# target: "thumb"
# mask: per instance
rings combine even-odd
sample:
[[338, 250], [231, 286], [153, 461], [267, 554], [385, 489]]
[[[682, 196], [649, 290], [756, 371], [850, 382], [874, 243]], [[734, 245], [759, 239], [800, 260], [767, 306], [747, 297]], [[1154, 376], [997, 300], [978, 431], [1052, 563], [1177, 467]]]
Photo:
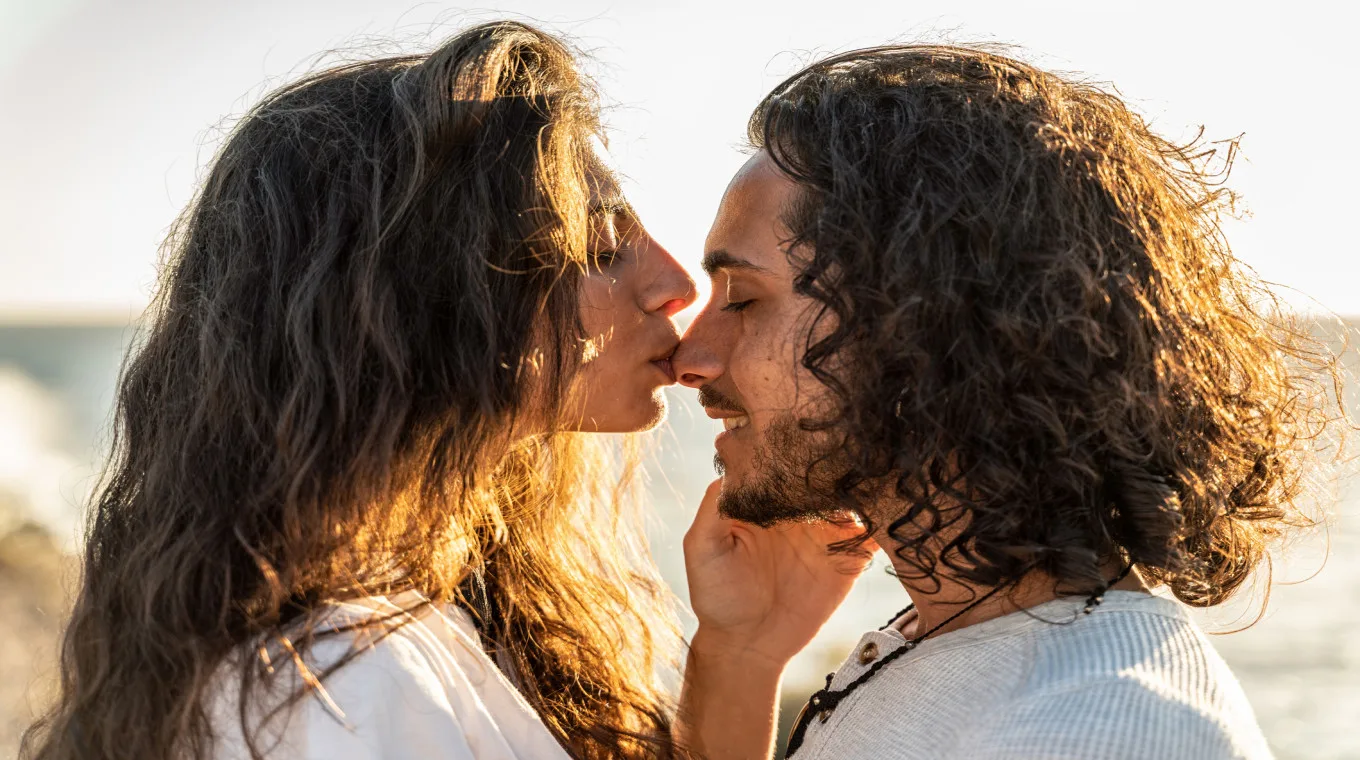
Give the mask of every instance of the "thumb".
[[844, 552], [836, 552], [834, 563], [844, 571], [856, 574], [863, 572], [871, 563], [873, 555], [879, 550], [879, 546], [871, 535], [865, 535], [865, 524], [854, 513], [845, 513], [844, 518], [819, 523], [813, 526], [817, 533], [817, 537], [829, 550], [832, 545], [844, 542], [853, 542], [850, 549]]
[[711, 482], [707, 488], [696, 513], [690, 529], [686, 535], [686, 542], [702, 541], [707, 542], [726, 537], [730, 534], [732, 521], [722, 517], [719, 512], [718, 504], [722, 489], [722, 479], [718, 478]]

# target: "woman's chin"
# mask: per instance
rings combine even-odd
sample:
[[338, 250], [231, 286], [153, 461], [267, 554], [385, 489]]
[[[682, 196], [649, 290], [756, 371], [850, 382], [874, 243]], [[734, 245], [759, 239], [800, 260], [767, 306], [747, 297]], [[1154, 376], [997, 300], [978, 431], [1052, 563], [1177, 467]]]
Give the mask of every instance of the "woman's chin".
[[634, 432], [650, 431], [659, 427], [666, 421], [669, 409], [665, 396], [659, 388], [650, 399], [646, 419]]
[[649, 398], [638, 404], [634, 413], [626, 423], [619, 425], [620, 429], [613, 431], [622, 433], [643, 432], [655, 429], [665, 422], [668, 412], [668, 406], [665, 396], [658, 388]]
[[661, 425], [666, 419], [668, 411], [667, 401], [660, 387], [648, 397], [638, 399], [635, 404], [617, 405], [599, 414], [587, 414], [577, 432], [616, 433], [632, 433], [649, 431]]

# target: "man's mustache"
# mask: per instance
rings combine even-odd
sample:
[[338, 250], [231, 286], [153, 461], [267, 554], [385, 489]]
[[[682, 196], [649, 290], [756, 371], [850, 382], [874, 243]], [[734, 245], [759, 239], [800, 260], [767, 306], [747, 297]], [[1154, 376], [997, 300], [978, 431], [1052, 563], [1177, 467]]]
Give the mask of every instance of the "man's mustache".
[[710, 385], [703, 385], [699, 390], [697, 398], [702, 407], [744, 414], [748, 413], [742, 406]]

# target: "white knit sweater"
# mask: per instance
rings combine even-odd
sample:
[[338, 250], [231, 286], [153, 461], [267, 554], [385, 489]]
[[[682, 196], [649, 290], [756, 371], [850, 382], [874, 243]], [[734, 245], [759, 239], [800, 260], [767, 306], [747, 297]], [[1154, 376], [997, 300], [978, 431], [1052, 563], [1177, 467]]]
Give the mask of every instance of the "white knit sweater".
[[[1177, 602], [1139, 592], [1112, 591], [1090, 615], [1081, 614], [1084, 599], [1064, 598], [935, 637], [883, 668], [842, 702], [825, 722], [813, 718], [795, 760], [870, 758], [888, 760], [1215, 760], [1230, 758], [1267, 759], [1271, 756], [1244, 693], [1219, 655]], [[832, 687], [840, 690], [905, 640], [896, 625], [864, 635], [833, 680]]]

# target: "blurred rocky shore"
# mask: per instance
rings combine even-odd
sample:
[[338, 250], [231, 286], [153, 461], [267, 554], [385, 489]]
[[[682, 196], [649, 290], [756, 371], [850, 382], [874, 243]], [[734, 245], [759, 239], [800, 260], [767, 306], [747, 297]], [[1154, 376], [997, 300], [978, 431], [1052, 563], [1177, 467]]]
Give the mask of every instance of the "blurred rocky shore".
[[75, 559], [61, 551], [59, 544], [46, 528], [35, 523], [15, 520], [13, 507], [0, 500], [0, 675], [0, 758], [16, 757], [21, 734], [53, 696], [56, 678], [58, 636], [68, 611], [68, 590], [74, 583], [77, 566]]

